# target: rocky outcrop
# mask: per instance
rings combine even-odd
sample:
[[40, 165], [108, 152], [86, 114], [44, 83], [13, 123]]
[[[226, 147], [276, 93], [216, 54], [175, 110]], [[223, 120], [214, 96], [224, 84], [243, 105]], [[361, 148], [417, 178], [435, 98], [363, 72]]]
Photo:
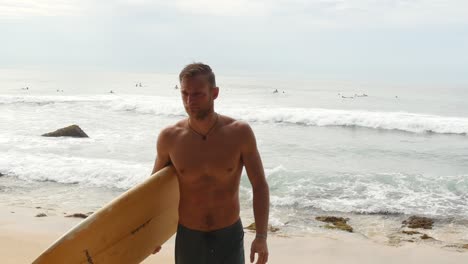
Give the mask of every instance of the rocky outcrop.
[[432, 226], [434, 222], [434, 220], [426, 217], [411, 216], [406, 220], [402, 222], [402, 224], [410, 228], [415, 228], [432, 229]]
[[44, 134], [41, 136], [48, 137], [73, 137], [84, 138], [82, 137], [88, 138], [88, 136], [79, 126], [75, 125], [72, 125], [67, 127], [56, 130], [56, 131]]
[[332, 225], [328, 225], [324, 226], [325, 228], [334, 229], [338, 229], [349, 232], [353, 232], [353, 228], [349, 225], [347, 224], [348, 218], [339, 217], [331, 216], [317, 216], [315, 219], [319, 221], [334, 224]]
[[44, 213], [40, 213], [35, 216], [37, 217], [44, 217], [48, 216]]

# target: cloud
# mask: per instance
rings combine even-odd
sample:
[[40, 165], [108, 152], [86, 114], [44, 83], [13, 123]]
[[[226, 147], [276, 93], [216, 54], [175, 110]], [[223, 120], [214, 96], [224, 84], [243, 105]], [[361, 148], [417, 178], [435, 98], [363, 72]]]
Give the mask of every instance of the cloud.
[[468, 24], [468, 1], [462, 0], [324, 0], [203, 0], [196, 1], [190, 0], [175, 0], [171, 1], [153, 0], [120, 0], [116, 1], [106, 0], [96, 1], [81, 0], [0, 0], [0, 19], [16, 19], [47, 16], [104, 16], [108, 17], [121, 16], [130, 16], [134, 14], [172, 14], [175, 20], [177, 16], [194, 16], [211, 17], [231, 19], [235, 18], [258, 19], [267, 21], [305, 25], [305, 27], [320, 28], [374, 27], [383, 26], [404, 26], [460, 24]]
[[76, 0], [0, 0], [0, 20], [11, 19], [22, 19], [34, 17], [40, 17], [67, 16], [71, 16], [75, 15], [82, 14], [82, 7], [78, 4]]

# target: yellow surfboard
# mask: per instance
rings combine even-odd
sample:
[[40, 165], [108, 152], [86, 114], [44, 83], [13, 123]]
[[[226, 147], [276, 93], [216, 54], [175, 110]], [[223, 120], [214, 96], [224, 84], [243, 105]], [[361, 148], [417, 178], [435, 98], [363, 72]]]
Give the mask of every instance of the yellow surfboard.
[[176, 171], [171, 165], [159, 171], [142, 183], [132, 188], [121, 195], [77, 225], [57, 240], [36, 259], [32, 264], [128, 264], [139, 263], [152, 253], [157, 245], [161, 245], [166, 241], [176, 232], [178, 220], [179, 191]]

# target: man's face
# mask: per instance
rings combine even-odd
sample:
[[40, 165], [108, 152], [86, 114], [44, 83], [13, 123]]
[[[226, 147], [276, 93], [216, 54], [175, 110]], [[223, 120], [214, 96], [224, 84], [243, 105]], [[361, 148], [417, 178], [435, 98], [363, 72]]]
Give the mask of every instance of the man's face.
[[181, 94], [185, 110], [190, 117], [200, 120], [206, 118], [209, 113], [213, 112], [214, 101], [218, 95], [219, 89], [216, 87], [211, 88], [206, 76], [199, 75], [201, 76], [189, 77], [184, 78], [181, 82]]

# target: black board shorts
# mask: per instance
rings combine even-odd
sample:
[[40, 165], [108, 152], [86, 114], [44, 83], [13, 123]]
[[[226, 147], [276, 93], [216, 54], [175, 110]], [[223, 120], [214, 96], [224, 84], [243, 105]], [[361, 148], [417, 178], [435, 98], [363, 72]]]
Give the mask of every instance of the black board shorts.
[[244, 235], [243, 226], [240, 218], [236, 223], [224, 228], [208, 232], [190, 229], [178, 223], [175, 246], [175, 264], [245, 264], [243, 243]]

